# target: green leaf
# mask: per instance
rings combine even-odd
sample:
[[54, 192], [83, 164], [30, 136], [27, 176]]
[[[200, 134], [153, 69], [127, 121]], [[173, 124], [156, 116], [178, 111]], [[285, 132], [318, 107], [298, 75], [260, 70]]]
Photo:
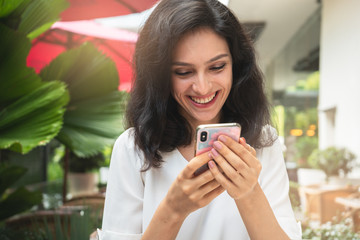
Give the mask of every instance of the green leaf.
[[12, 1], [6, 0], [0, 0], [0, 18], [6, 17], [7, 16], [13, 12], [24, 0], [10, 0]]
[[31, 32], [26, 36], [31, 40], [32, 40], [39, 36], [50, 28], [56, 21], [52, 21], [54, 22], [50, 22], [45, 24]]
[[65, 52], [61, 54], [39, 73], [43, 80], [48, 81], [52, 81], [54, 78], [60, 80], [66, 83], [68, 87], [70, 95], [71, 103], [105, 95], [117, 89], [118, 87], [118, 73], [114, 62], [96, 49], [94, 45], [90, 43], [85, 43], [77, 48]]
[[10, 194], [4, 199], [0, 202], [0, 221], [5, 220], [5, 219], [14, 215], [25, 211], [28, 210], [35, 205], [41, 203], [42, 199], [42, 194], [39, 192], [31, 192], [24, 188], [25, 187], [20, 187]]
[[5, 26], [0, 24], [0, 34], [4, 43], [0, 47], [0, 78], [0, 149], [5, 148], [9, 148], [14, 151], [25, 153], [29, 151], [40, 144], [44, 144], [57, 135], [61, 128], [64, 111], [64, 107], [68, 101], [68, 95], [64, 84], [60, 82], [54, 82], [50, 84], [41, 80], [34, 70], [26, 66], [26, 58], [30, 49], [30, 42], [23, 33], [15, 31]]
[[13, 183], [14, 183], [24, 175], [27, 171], [27, 169], [23, 167], [17, 166], [0, 166], [0, 196], [2, 196], [7, 188], [11, 187]]
[[100, 52], [91, 43], [86, 43], [75, 49], [70, 50], [60, 55], [41, 71], [40, 75], [44, 80], [49, 81], [53, 79], [59, 79], [67, 84], [70, 95], [70, 100], [64, 118], [64, 124], [62, 130], [56, 138], [73, 151], [78, 157], [84, 157], [94, 155], [108, 146], [112, 145], [116, 138], [123, 130], [122, 123], [123, 113], [125, 108], [126, 94], [118, 92], [118, 74], [114, 62]]
[[23, 153], [26, 153], [36, 146], [45, 144], [57, 135], [61, 128], [64, 111], [64, 107], [68, 101], [68, 95], [64, 84], [55, 80], [54, 82], [46, 83], [34, 91], [24, 96], [17, 101], [4, 108], [0, 113], [0, 148], [10, 148], [10, 150]]
[[82, 157], [93, 155], [103, 150], [105, 146], [111, 146], [123, 130], [123, 117], [125, 109], [125, 105], [127, 100], [127, 93], [115, 91], [105, 96], [88, 100], [74, 104], [69, 104], [68, 109], [64, 117], [64, 125], [60, 133], [56, 138], [72, 150], [77, 156]]
[[67, 1], [63, 0], [38, 0], [36, 1], [32, 1], [27, 7], [21, 16], [21, 22], [19, 26], [18, 30], [28, 34], [29, 37], [35, 37], [41, 34], [41, 31], [47, 30], [51, 25], [47, 24], [50, 22], [54, 22], [58, 20], [60, 13], [66, 9], [69, 5]]
[[8, 103], [17, 99], [23, 95], [34, 90], [41, 85], [41, 80], [33, 69], [26, 67], [26, 58], [30, 50], [31, 44], [30, 42], [23, 33], [17, 32], [5, 26], [0, 24], [0, 32], [2, 43], [0, 47], [0, 109]]

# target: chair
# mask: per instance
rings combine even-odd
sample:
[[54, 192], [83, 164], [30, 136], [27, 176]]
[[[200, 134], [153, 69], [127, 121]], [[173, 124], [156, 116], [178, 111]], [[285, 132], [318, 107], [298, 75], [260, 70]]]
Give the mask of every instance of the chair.
[[84, 206], [88, 207], [90, 211], [94, 214], [98, 213], [100, 218], [102, 218], [102, 214], [104, 206], [105, 198], [105, 194], [103, 193], [97, 193], [93, 194], [90, 194], [80, 195], [70, 199], [66, 200], [61, 208], [69, 208], [79, 206]]
[[[66, 200], [61, 208], [66, 208], [87, 207], [90, 211], [90, 216], [93, 220], [95, 226], [100, 227], [102, 222], [103, 211], [105, 199], [105, 192], [101, 192], [103, 193], [90, 194], [80, 195], [82, 196], [77, 196], [68, 200]], [[90, 239], [96, 239], [97, 233], [96, 235], [96, 231], [95, 231], [90, 235]]]
[[12, 217], [5, 222], [6, 227], [16, 231], [19, 230], [28, 230], [37, 232], [39, 231], [48, 232], [55, 238], [55, 233], [57, 228], [66, 229], [68, 234], [70, 230], [70, 222], [69, 220], [74, 212], [66, 210], [44, 210], [42, 211], [37, 211], [29, 213], [21, 214]]

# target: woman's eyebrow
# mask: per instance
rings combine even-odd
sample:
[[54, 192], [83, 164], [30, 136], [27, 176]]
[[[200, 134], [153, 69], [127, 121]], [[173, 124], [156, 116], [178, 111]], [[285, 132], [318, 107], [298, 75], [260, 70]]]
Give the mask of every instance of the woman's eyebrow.
[[220, 54], [214, 57], [205, 63], [209, 63], [220, 59], [224, 57], [228, 57], [230, 55], [226, 53], [222, 54]]
[[191, 66], [193, 65], [188, 63], [182, 62], [173, 62], [172, 65], [185, 66]]
[[[213, 62], [220, 59], [224, 57], [228, 57], [230, 55], [226, 53], [222, 54], [220, 54], [212, 58], [205, 63], [207, 64]], [[185, 66], [192, 66], [193, 64], [182, 62], [173, 62], [172, 65]]]

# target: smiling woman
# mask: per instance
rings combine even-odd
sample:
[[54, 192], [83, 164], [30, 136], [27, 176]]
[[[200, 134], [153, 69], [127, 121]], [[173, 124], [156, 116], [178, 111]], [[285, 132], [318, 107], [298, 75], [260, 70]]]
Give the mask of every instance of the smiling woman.
[[[172, 95], [179, 105], [179, 112], [191, 125], [194, 130], [199, 124], [214, 123], [220, 122], [221, 116], [221, 110], [230, 92], [232, 81], [232, 62], [231, 55], [226, 40], [222, 37], [218, 35], [210, 28], [202, 28], [194, 32], [190, 32], [184, 35], [183, 37], [174, 48], [172, 74]], [[204, 52], [205, 49], [209, 50]]]
[[[199, 240], [212, 239], [216, 240], [231, 239], [301, 239], [301, 232], [295, 220], [288, 195], [289, 183], [279, 140], [270, 124], [269, 107], [264, 93], [262, 76], [257, 66], [252, 45], [242, 26], [228, 8], [216, 0], [162, 0], [153, 11], [140, 33], [135, 52], [135, 83], [127, 109], [127, 120], [129, 129], [118, 138], [113, 149], [107, 188], [102, 229], [99, 233], [101, 239], [156, 239]], [[201, 123], [227, 123], [231, 122], [241, 125], [242, 137], [237, 141], [221, 133], [214, 141], [210, 150], [194, 157], [195, 139], [195, 129]], [[198, 175], [194, 173], [204, 164], [210, 168]]]

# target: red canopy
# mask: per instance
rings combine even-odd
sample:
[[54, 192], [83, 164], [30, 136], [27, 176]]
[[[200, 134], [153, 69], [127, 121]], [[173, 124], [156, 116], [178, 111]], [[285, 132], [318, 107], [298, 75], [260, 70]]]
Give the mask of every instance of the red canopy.
[[43, 67], [48, 64], [61, 53], [71, 48], [78, 46], [87, 41], [94, 43], [98, 48], [100, 50], [111, 58], [115, 62], [119, 75], [119, 90], [123, 90], [130, 91], [131, 87], [132, 71], [132, 57], [137, 37], [137, 33], [104, 26], [91, 20], [85, 21], [63, 22], [58, 22], [53, 25], [51, 29], [33, 41], [32, 47], [28, 56], [27, 61], [28, 66], [33, 67], [36, 72], [40, 72]]
[[70, 4], [69, 8], [62, 12], [61, 17], [61, 21], [70, 21], [85, 20], [89, 19], [109, 17], [116, 16], [125, 15], [133, 13], [141, 12], [152, 7], [158, 0], [68, 0]]

